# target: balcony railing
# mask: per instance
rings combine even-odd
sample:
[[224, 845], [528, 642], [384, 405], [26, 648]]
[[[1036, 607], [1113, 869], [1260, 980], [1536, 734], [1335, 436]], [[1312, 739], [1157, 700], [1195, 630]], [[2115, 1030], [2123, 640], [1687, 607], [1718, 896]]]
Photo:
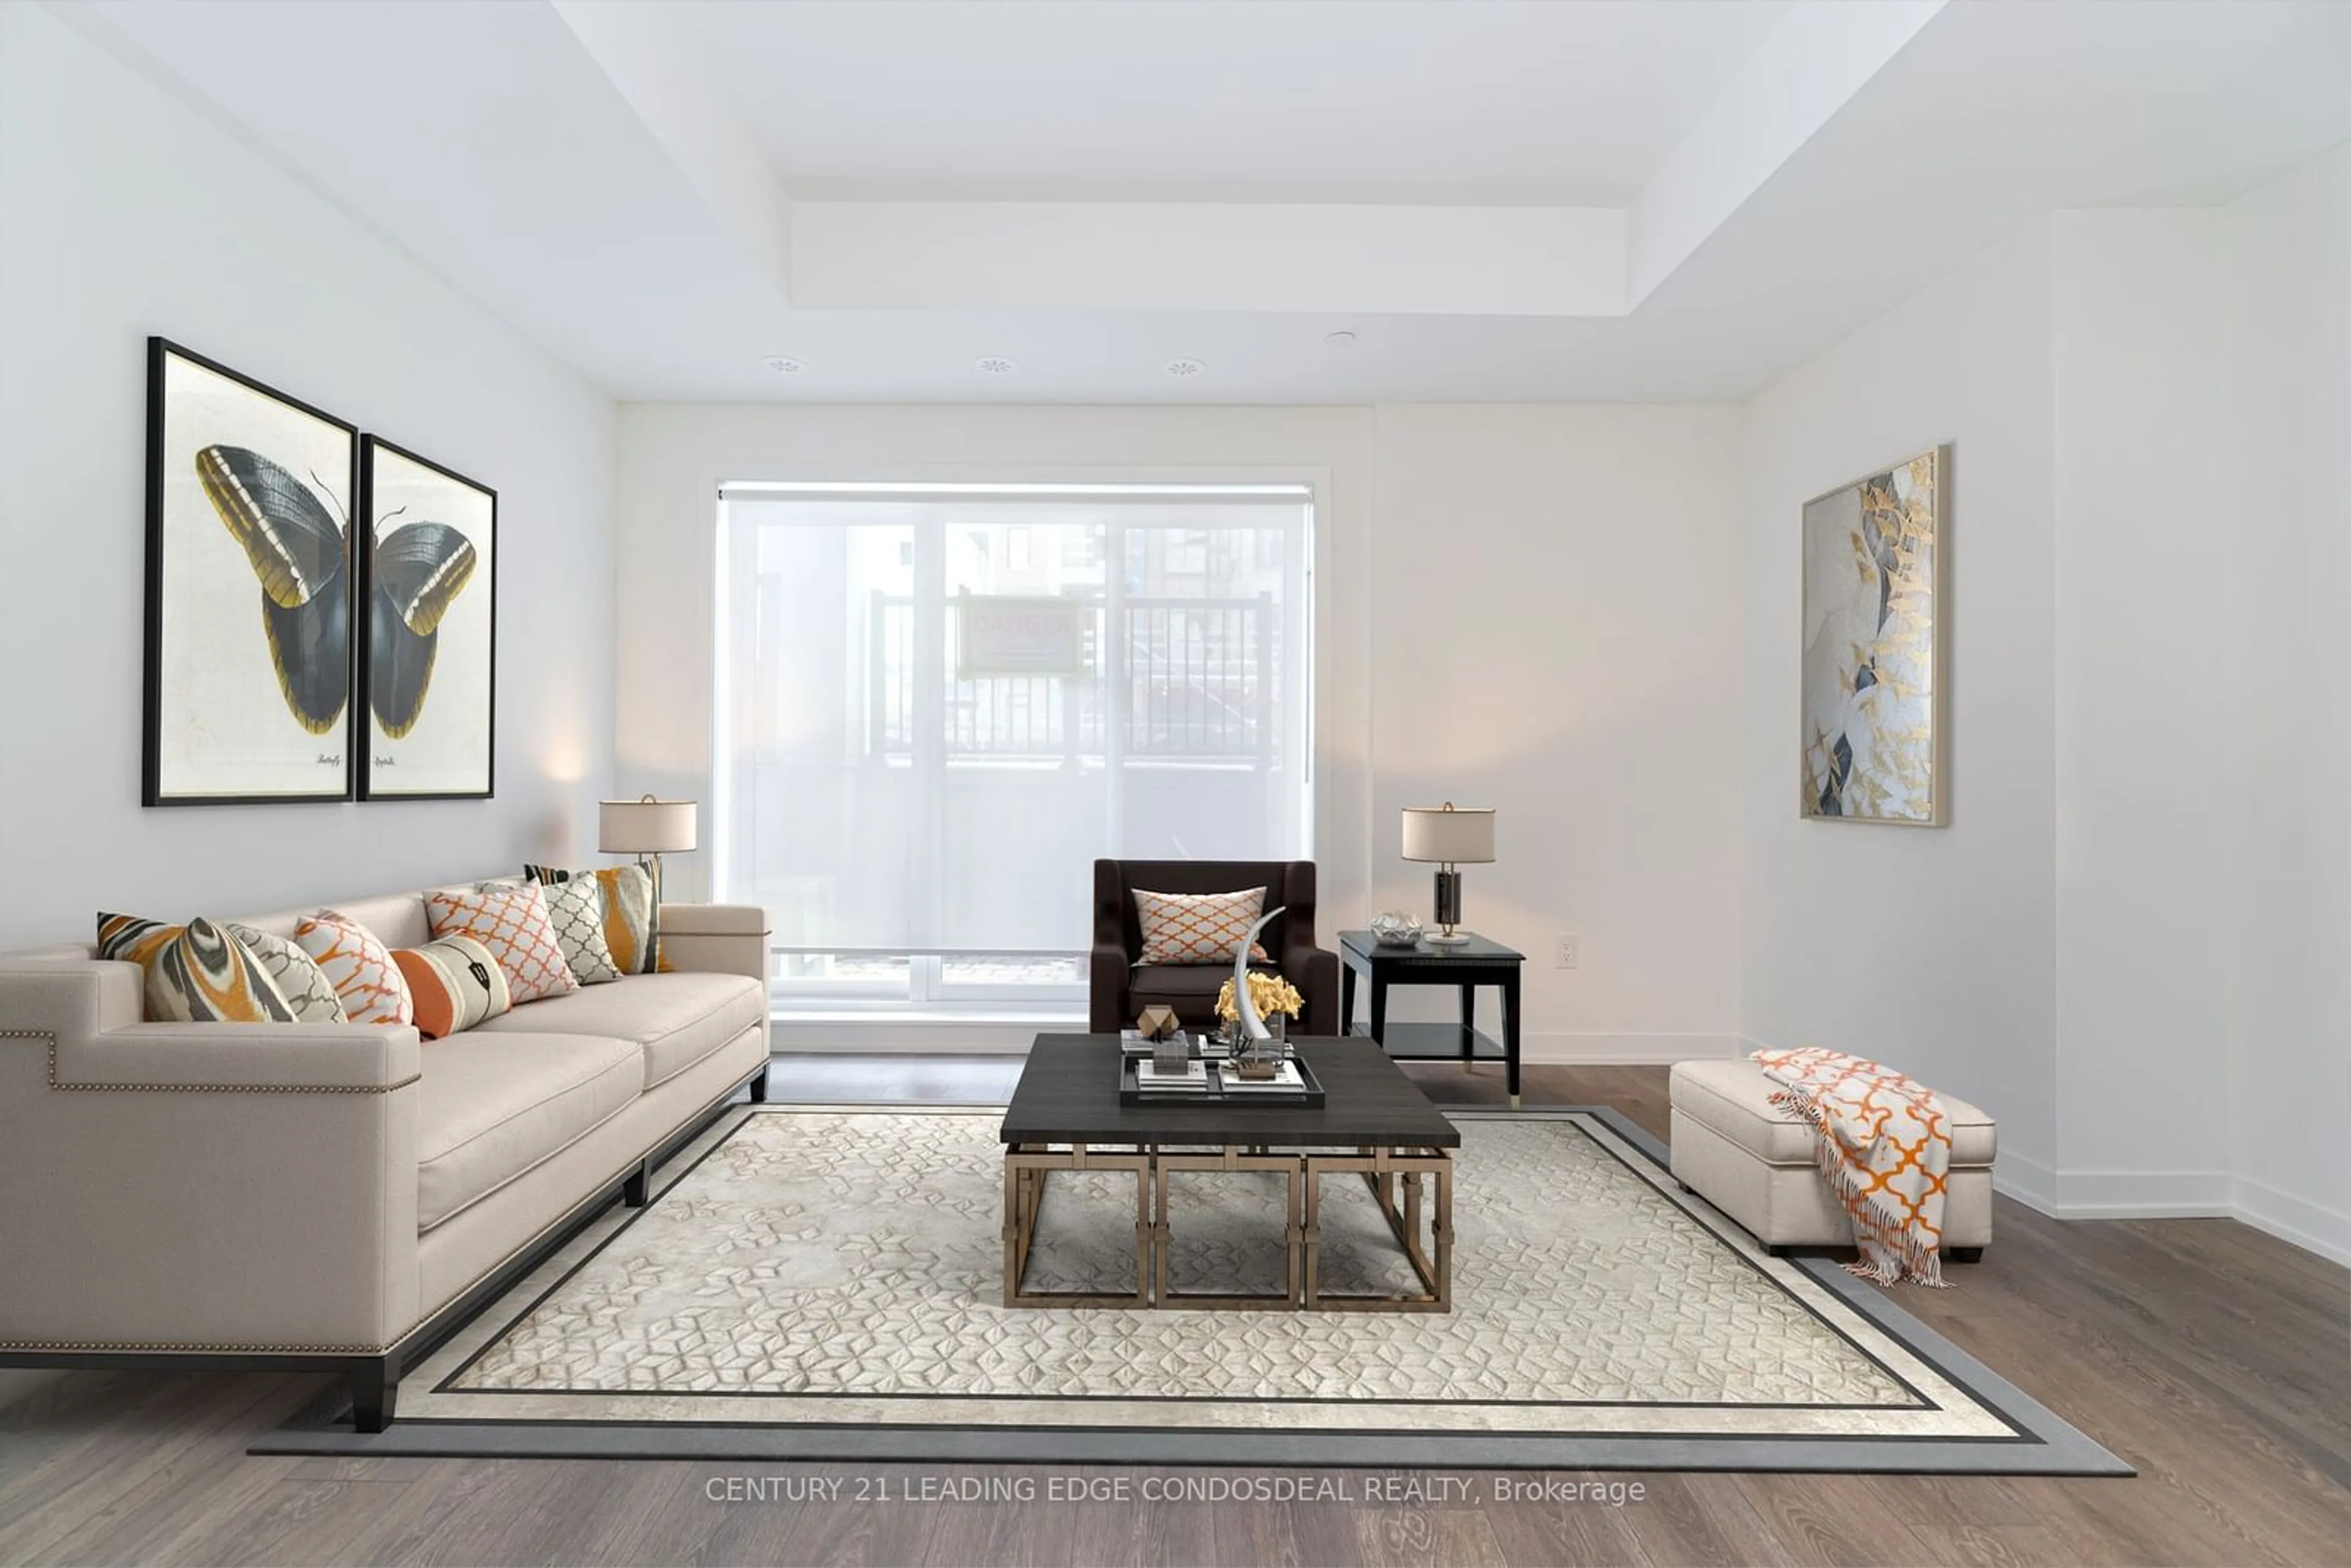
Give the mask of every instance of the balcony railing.
[[[1279, 763], [1283, 676], [1278, 612], [1270, 593], [1245, 599], [1128, 598], [1118, 603], [1116, 641], [1107, 633], [1113, 608], [1102, 595], [1081, 599], [1083, 654], [1080, 674], [956, 678], [962, 606], [946, 602], [935, 739], [946, 757], [1031, 759], [1094, 758], [1245, 761], [1266, 767]], [[870, 749], [880, 758], [913, 758], [925, 737], [916, 654], [916, 604], [913, 598], [875, 593], [872, 601], [868, 702]], [[1113, 682], [1124, 688], [1125, 702], [1113, 704]]]

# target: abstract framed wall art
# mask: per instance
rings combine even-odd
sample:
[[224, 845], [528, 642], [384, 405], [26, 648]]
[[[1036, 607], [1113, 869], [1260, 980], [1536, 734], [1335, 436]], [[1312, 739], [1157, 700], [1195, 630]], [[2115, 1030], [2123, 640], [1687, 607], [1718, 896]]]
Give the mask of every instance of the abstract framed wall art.
[[358, 434], [352, 425], [158, 337], [150, 340], [142, 803], [152, 806], [349, 800], [354, 784], [350, 725], [354, 606], [349, 528], [357, 476]]
[[1802, 814], [1810, 819], [1942, 826], [1947, 815], [1945, 636], [1950, 446], [1929, 450], [1816, 497], [1802, 508]]
[[362, 439], [360, 515], [365, 520], [360, 549], [365, 610], [360, 632], [360, 673], [365, 709], [359, 791], [361, 799], [487, 799], [494, 792], [496, 491], [375, 436]]

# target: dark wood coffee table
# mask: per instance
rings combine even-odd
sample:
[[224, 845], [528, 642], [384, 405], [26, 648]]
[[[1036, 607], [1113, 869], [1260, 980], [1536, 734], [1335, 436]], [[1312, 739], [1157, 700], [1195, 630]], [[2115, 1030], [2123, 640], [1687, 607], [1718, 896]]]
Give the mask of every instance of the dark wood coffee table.
[[[1119, 1103], [1120, 1049], [1116, 1036], [1043, 1034], [1037, 1038], [999, 1130], [1005, 1153], [1005, 1301], [1008, 1306], [1270, 1308], [1279, 1310], [1449, 1312], [1453, 1155], [1460, 1134], [1371, 1040], [1306, 1040], [1296, 1044], [1326, 1091], [1322, 1107], [1236, 1103]], [[1169, 1288], [1169, 1176], [1176, 1171], [1270, 1171], [1289, 1178], [1285, 1291], [1279, 1295], [1176, 1293]], [[1135, 1175], [1136, 1287], [1131, 1293], [1027, 1291], [1022, 1283], [1049, 1173], [1071, 1170], [1115, 1170]], [[1319, 1182], [1324, 1175], [1356, 1173], [1367, 1183], [1424, 1289], [1418, 1295], [1342, 1295], [1320, 1290]], [[1429, 1245], [1421, 1241], [1425, 1184], [1431, 1188]]]

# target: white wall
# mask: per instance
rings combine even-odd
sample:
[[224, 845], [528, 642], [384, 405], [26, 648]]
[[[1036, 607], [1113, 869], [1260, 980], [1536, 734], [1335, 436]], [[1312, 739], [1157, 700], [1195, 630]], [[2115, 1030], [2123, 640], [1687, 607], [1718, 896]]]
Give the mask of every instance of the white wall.
[[[1376, 412], [1377, 482], [1371, 552], [1373, 905], [1429, 913], [1432, 869], [1396, 858], [1400, 809], [1447, 800], [1497, 807], [1498, 862], [1463, 872], [1468, 924], [1525, 951], [1526, 1051], [1553, 1060], [1669, 1061], [1736, 1050], [1739, 835], [1738, 660], [1738, 409], [1579, 405], [1382, 405]], [[1396, 1017], [1453, 1018], [1449, 998], [1396, 992]], [[1579, 937], [1579, 969], [1554, 967], [1555, 937]]]
[[[0, 513], [7, 559], [0, 582], [0, 948], [84, 937], [100, 906], [170, 917], [276, 907], [311, 898], [396, 889], [593, 852], [592, 806], [608, 774], [611, 719], [611, 406], [605, 398], [345, 212], [43, 9], [0, 5]], [[499, 491], [497, 797], [494, 801], [147, 810], [140, 808], [145, 337], [165, 335], [479, 479]]]
[[[1740, 974], [1743, 1032], [1768, 1046], [1823, 1045], [1883, 1060], [1991, 1110], [2001, 1124], [2001, 1184], [2012, 1190], [2045, 1195], [2055, 1159], [2054, 792], [2051, 226], [2042, 223], [1977, 259], [1760, 393], [1746, 408], [1740, 675], [1745, 815], [1741, 862]], [[1928, 830], [1801, 820], [1798, 814], [1799, 518], [1802, 502], [1876, 467], [1946, 442], [1954, 444], [1949, 550], [1949, 825]]]
[[2232, 529], [2228, 401], [2229, 320], [2214, 303], [2229, 297], [2223, 215], [2211, 209], [2071, 211], [2055, 215], [2053, 249], [2056, 634], [2057, 1207], [2069, 1214], [2227, 1213], [2231, 1205], [2226, 1030], [2228, 922], [2222, 763], [2228, 750], [2220, 678], [2221, 592]]
[[[2334, 626], [2351, 593], [2351, 494], [2337, 472], [2351, 416], [2351, 148], [2220, 208], [2060, 213], [1967, 266], [1762, 392], [1748, 406], [1742, 1025], [1758, 1040], [1830, 1043], [1884, 1057], [1992, 1109], [2002, 1123], [2001, 1186], [2062, 1216], [2230, 1214], [2351, 1261], [2351, 693]], [[1797, 513], [1804, 498], [1869, 465], [1944, 440], [1953, 444], [1952, 826], [1925, 834], [1798, 821], [1791, 797]]]
[[2226, 208], [2239, 332], [2233, 396], [2240, 415], [2224, 660], [2227, 712], [2225, 806], [2228, 853], [2236, 872], [2229, 909], [2235, 1207], [2256, 1223], [2351, 1262], [2351, 692], [2341, 626], [2351, 599], [2351, 496], [2343, 457], [2351, 445], [2351, 145]]
[[[1736, 410], [1590, 407], [1276, 408], [638, 406], [622, 410], [618, 528], [622, 600], [617, 787], [705, 796], [709, 782], [713, 501], [720, 481], [761, 478], [1313, 476], [1327, 497], [1317, 540], [1317, 846], [1325, 931], [1358, 925], [1384, 905], [1428, 911], [1426, 872], [1397, 859], [1397, 808], [1445, 797], [1499, 805], [1502, 862], [1466, 873], [1471, 925], [1528, 951], [1528, 1055], [1663, 1059], [1731, 1049], [1735, 1021], [1736, 761], [1724, 662], [1732, 654]], [[1552, 933], [1583, 934], [1589, 956], [1573, 977], [1548, 967]], [[705, 886], [705, 856], [676, 862], [676, 885]]]

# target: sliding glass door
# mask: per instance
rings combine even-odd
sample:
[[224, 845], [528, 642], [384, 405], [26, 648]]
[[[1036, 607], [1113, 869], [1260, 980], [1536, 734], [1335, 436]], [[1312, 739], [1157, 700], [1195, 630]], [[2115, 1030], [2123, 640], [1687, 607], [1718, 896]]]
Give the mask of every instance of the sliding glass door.
[[734, 485], [721, 497], [714, 852], [720, 898], [766, 905], [775, 935], [777, 1001], [784, 1008], [1072, 1012], [1082, 1006], [1094, 858], [1287, 858], [1311, 855], [1311, 494], [1303, 486], [986, 487]]

